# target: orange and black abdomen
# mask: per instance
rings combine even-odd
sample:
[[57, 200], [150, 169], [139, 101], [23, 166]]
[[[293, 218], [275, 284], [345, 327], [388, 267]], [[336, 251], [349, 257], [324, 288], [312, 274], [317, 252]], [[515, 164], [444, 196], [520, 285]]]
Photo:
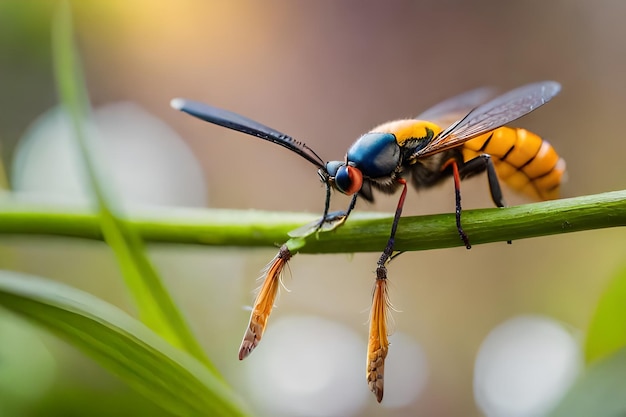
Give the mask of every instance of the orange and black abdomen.
[[517, 128], [502, 127], [469, 141], [462, 145], [463, 159], [467, 161], [481, 154], [489, 154], [492, 158], [498, 177], [509, 187], [534, 199], [541, 200], [547, 200], [559, 198], [560, 185], [565, 173], [566, 162], [560, 157], [549, 143], [535, 134], [524, 129]]

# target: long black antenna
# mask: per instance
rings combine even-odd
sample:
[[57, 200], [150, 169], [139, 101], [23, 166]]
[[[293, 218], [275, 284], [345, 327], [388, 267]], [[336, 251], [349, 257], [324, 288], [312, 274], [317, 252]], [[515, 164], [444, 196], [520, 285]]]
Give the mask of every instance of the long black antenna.
[[296, 140], [292, 137], [255, 121], [230, 111], [214, 107], [209, 105], [194, 101], [180, 98], [172, 99], [170, 104], [173, 108], [184, 112], [205, 121], [260, 138], [269, 141], [286, 148], [299, 155], [319, 168], [325, 168], [325, 163], [319, 155], [305, 144]]

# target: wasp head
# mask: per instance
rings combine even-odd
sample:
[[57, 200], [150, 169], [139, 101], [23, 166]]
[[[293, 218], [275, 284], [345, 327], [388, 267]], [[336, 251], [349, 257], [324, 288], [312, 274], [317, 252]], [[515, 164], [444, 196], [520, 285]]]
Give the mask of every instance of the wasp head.
[[324, 169], [320, 169], [319, 174], [323, 181], [327, 182], [340, 192], [347, 195], [353, 195], [361, 190], [363, 183], [363, 175], [361, 171], [351, 164], [344, 161], [332, 161], [327, 162]]

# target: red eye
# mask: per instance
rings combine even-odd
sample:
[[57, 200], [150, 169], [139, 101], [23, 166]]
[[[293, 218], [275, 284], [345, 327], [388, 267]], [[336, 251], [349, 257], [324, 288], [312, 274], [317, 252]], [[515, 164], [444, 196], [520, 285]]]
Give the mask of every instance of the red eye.
[[340, 167], [337, 171], [335, 178], [335, 184], [337, 189], [341, 192], [347, 195], [352, 195], [360, 190], [362, 186], [363, 182], [363, 176], [360, 170], [354, 167], [345, 165]]

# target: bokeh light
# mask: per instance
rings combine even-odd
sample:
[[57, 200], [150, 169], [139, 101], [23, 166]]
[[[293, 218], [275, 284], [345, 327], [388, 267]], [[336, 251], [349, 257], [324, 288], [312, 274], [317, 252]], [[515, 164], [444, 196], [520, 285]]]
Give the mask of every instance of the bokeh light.
[[[97, 166], [101, 174], [107, 179], [106, 184], [126, 206], [177, 206], [202, 207], [207, 205], [207, 191], [200, 166], [188, 147], [176, 133], [161, 121], [133, 103], [121, 102], [100, 107], [94, 113], [93, 146], [98, 156]], [[26, 132], [16, 148], [12, 176], [12, 187], [25, 198], [41, 200], [85, 202], [89, 195], [86, 175], [72, 133], [69, 120], [59, 108], [54, 108], [39, 117]]]
[[506, 321], [493, 329], [482, 344], [476, 359], [474, 378], [474, 390], [476, 401], [487, 417], [537, 417], [546, 415], [555, 406], [578, 375], [582, 365], [582, 356], [577, 338], [561, 324], [550, 318], [537, 316], [521, 316]]
[[426, 386], [429, 372], [427, 359], [422, 348], [412, 337], [405, 333], [401, 332], [395, 332], [389, 337], [390, 345], [390, 350], [385, 365], [385, 395], [382, 402], [382, 406], [390, 408], [400, 408], [408, 406], [416, 401]]
[[275, 321], [264, 337], [263, 342], [246, 362], [248, 388], [270, 415], [325, 417], [351, 416], [356, 414], [365, 404], [370, 395], [363, 374], [364, 355], [358, 355], [364, 351], [365, 342], [349, 328], [340, 324], [314, 316], [289, 316]]

